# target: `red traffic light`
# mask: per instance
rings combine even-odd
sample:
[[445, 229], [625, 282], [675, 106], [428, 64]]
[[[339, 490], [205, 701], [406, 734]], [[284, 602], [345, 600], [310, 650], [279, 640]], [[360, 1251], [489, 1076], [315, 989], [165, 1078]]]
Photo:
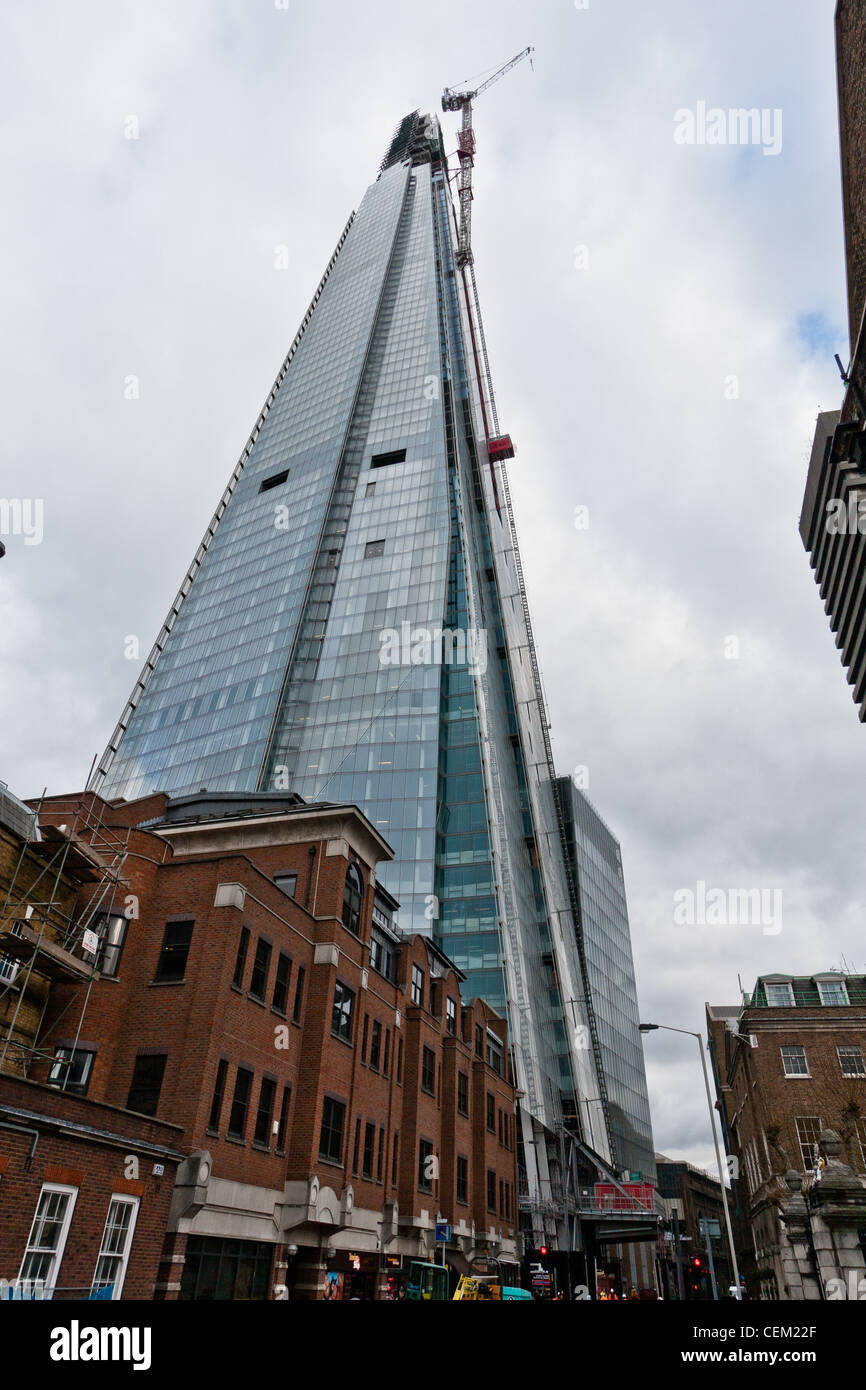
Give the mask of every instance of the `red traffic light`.
[[693, 1268], [696, 1270], [700, 1270], [702, 1266], [702, 1262], [701, 1257], [695, 1256], [692, 1260]]
[[541, 1246], [539, 1251], [540, 1255], [545, 1256], [548, 1254], [548, 1248], [545, 1246]]

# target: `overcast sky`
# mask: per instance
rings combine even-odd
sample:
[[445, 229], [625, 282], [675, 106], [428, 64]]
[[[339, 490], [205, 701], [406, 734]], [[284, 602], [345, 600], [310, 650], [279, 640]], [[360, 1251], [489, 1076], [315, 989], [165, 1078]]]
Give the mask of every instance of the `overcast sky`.
[[[200, 0], [4, 4], [0, 50], [2, 105], [3, 450], [0, 497], [44, 499], [43, 543], [9, 535], [0, 573], [0, 776], [21, 796], [78, 789], [112, 729], [141, 665], [123, 656], [130, 635], [147, 652], [345, 223], [374, 176], [398, 119], [416, 107], [438, 110], [441, 88], [497, 66], [530, 42], [536, 54], [479, 99], [473, 241], [501, 419], [518, 447], [509, 472], [560, 771], [588, 768], [589, 795], [621, 840], [643, 1017], [685, 1029], [703, 1029], [703, 1002], [734, 1003], [760, 972], [866, 968], [861, 908], [866, 743], [797, 528], [815, 416], [841, 400], [833, 352], [847, 359], [832, 0], [588, 0], [429, 0], [417, 6], [390, 0]], [[713, 1161], [697, 1053], [689, 1039], [657, 1032], [645, 1042], [657, 1148], [708, 1167]], [[780, 923], [683, 926], [674, 921], [675, 894], [700, 883], [783, 895]], [[678, 143], [676, 112], [712, 108], [766, 108], [776, 146]], [[288, 247], [288, 269], [275, 269], [275, 246]], [[448, 149], [458, 118], [445, 116]]]

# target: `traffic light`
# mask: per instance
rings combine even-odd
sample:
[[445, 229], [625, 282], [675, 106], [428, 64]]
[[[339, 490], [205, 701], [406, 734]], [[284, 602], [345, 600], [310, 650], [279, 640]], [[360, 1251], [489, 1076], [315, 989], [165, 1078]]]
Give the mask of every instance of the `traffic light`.
[[702, 1270], [702, 1258], [696, 1255], [692, 1259], [692, 1267], [696, 1274], [699, 1274]]
[[542, 1244], [539, 1251], [540, 1255], [544, 1257], [548, 1254], [548, 1248]]

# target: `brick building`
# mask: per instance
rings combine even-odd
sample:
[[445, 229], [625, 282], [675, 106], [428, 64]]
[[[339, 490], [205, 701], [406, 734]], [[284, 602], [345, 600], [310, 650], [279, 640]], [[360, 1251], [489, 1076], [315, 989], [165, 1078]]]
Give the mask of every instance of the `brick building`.
[[[172, 1125], [79, 1095], [78, 1079], [60, 1050], [53, 1047], [42, 1025], [54, 990], [63, 982], [67, 994], [85, 996], [93, 975], [93, 964], [81, 950], [82, 928], [77, 898], [115, 885], [110, 866], [85, 841], [49, 826], [39, 835], [32, 812], [4, 787], [0, 789], [0, 1280], [3, 1293], [62, 1299], [88, 1297], [92, 1290], [116, 1297], [153, 1298], [176, 1172], [183, 1155], [177, 1147], [183, 1133]], [[67, 1090], [59, 1090], [69, 1071]]]
[[828, 972], [805, 978], [779, 974], [759, 977], [753, 992], [738, 1006], [706, 1006], [711, 1056], [727, 1153], [737, 1160], [738, 1177], [733, 1183], [739, 1259], [753, 1297], [786, 1298], [779, 1211], [790, 1195], [782, 1178], [792, 1168], [804, 1175], [807, 1185], [817, 1171], [818, 1141], [823, 1128], [839, 1134], [843, 1159], [857, 1175], [866, 1176], [866, 977]]
[[[68, 1067], [67, 1091], [177, 1126], [181, 1162], [172, 1198], [157, 1296], [171, 1298], [386, 1296], [410, 1258], [433, 1256], [436, 1219], [451, 1222], [454, 1237], [445, 1257], [457, 1269], [478, 1249], [517, 1263], [515, 1104], [504, 1021], [484, 1002], [460, 1000], [461, 974], [426, 937], [403, 938], [390, 925], [396, 902], [376, 882], [376, 866], [392, 851], [355, 806], [308, 805], [292, 794], [151, 797], [114, 806], [88, 794], [44, 801], [39, 823], [70, 826], [103, 857], [121, 866], [122, 883], [93, 917], [98, 973], [84, 1000], [77, 982], [55, 980], [39, 1034]], [[30, 1076], [47, 1081], [51, 1063], [35, 1061]], [[78, 905], [85, 910], [95, 892], [83, 886]]]
[[[688, 1162], [656, 1153], [659, 1195], [668, 1210], [662, 1244], [661, 1274], [667, 1298], [684, 1298], [690, 1301], [712, 1299], [712, 1277], [710, 1273], [710, 1252], [719, 1298], [724, 1298], [733, 1280], [727, 1240], [720, 1181]], [[712, 1234], [714, 1227], [703, 1224], [717, 1222], [719, 1235]]]

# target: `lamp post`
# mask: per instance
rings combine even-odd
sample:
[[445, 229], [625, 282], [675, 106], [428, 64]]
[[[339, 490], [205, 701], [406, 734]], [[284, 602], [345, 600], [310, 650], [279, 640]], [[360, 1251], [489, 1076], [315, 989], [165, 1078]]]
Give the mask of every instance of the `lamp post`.
[[640, 1023], [639, 1030], [642, 1034], [661, 1029], [694, 1037], [698, 1044], [704, 1079], [712, 1133], [719, 1176], [728, 1242], [732, 1265], [734, 1286], [738, 1302], [741, 1297], [741, 1287], [729, 1210], [720, 1148], [718, 1139], [702, 1036], [699, 1032], [650, 1023]]

